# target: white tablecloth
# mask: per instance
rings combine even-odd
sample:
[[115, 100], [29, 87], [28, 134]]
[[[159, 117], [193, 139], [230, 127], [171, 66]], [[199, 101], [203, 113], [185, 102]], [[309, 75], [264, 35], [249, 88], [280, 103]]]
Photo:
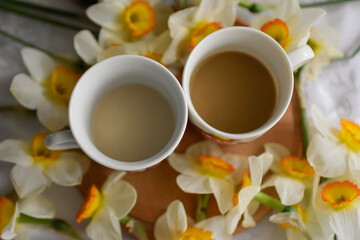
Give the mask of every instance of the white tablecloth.
[[[327, 66], [322, 73], [319, 80], [315, 82], [307, 82], [305, 86], [307, 103], [308, 107], [314, 103], [320, 106], [325, 115], [334, 126], [339, 126], [339, 121], [341, 117], [353, 120], [360, 124], [360, 54], [354, 58], [348, 61], [333, 63]], [[72, 44], [72, 38], [76, 32], [38, 22], [6, 12], [0, 11], [0, 28], [30, 42], [47, 49], [52, 52], [70, 57], [75, 55]], [[340, 48], [345, 54], [351, 53], [360, 45], [360, 1], [323, 7], [329, 13], [316, 24], [328, 24], [339, 30], [341, 39]], [[0, 36], [0, 106], [18, 105], [8, 90], [13, 76], [17, 73], [26, 72], [19, 53], [23, 46], [8, 39]], [[24, 113], [12, 112], [0, 112], [0, 141], [9, 138], [31, 139], [32, 135], [41, 130], [45, 130], [38, 122], [34, 114], [29, 114], [24, 111]], [[75, 188], [67, 188], [54, 185], [45, 192], [55, 202], [57, 210], [57, 217], [65, 219], [79, 230], [85, 238], [83, 230], [87, 223], [76, 224], [75, 219], [76, 212], [82, 202], [82, 198]], [[237, 240], [259, 239], [266, 240], [274, 239], [281, 240], [286, 239], [284, 231], [277, 226], [265, 219], [253, 228], [233, 238]], [[12, 165], [0, 162], [0, 196], [10, 192], [12, 188], [8, 175]], [[84, 10], [76, 1], [66, 0], [59, 1], [55, 0], [35, 0], [40, 3], [80, 12]], [[31, 239], [63, 239], [50, 231], [36, 230], [31, 234]], [[245, 11], [239, 10], [239, 14], [247, 18], [253, 17]], [[124, 239], [129, 240], [134, 238], [126, 235]]]

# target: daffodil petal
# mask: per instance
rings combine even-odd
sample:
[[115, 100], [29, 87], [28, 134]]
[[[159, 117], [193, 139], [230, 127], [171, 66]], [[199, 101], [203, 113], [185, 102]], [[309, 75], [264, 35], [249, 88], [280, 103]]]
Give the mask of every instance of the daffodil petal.
[[42, 171], [39, 166], [34, 165], [25, 167], [17, 165], [12, 168], [10, 175], [11, 180], [17, 193], [20, 198], [24, 198], [31, 195], [40, 193], [44, 191], [46, 187], [50, 185], [49, 180], [43, 175]]
[[83, 173], [85, 173], [88, 169], [90, 165], [90, 161], [88, 157], [84, 154], [76, 151], [64, 151], [60, 156], [58, 159], [58, 160], [65, 159], [71, 160], [71, 161], [79, 163]]
[[293, 205], [300, 202], [303, 199], [304, 195], [305, 185], [301, 182], [297, 180], [291, 178], [280, 176], [276, 178], [274, 183], [275, 185], [276, 190], [280, 198], [282, 204], [287, 205]]
[[260, 15], [251, 22], [250, 27], [258, 29], [262, 29], [260, 28], [266, 23], [274, 19], [273, 17], [266, 15]]
[[192, 26], [192, 22], [190, 20], [190, 16], [191, 16], [195, 13], [197, 8], [195, 7], [191, 7], [180, 11], [178, 11], [174, 13], [170, 16], [168, 21], [168, 25], [170, 32], [171, 37], [174, 39], [176, 35], [177, 35], [179, 31], [185, 30], [187, 34], [187, 28], [189, 28]]
[[154, 26], [153, 33], [157, 35], [158, 35], [162, 33], [168, 29], [168, 22], [169, 16], [173, 13], [173, 9], [167, 4], [162, 1], [157, 1], [157, 3], [151, 3], [151, 0], [150, 3], [153, 7], [155, 11], [156, 23], [155, 28]]
[[120, 219], [124, 218], [131, 211], [134, 206], [136, 202], [137, 197], [137, 193], [134, 187], [128, 183], [120, 179], [112, 183], [107, 189], [103, 189], [104, 201], [104, 205], [112, 209], [117, 218]]
[[49, 100], [45, 98], [44, 98], [38, 102], [37, 115], [40, 122], [47, 128], [52, 131], [56, 131], [61, 129], [68, 125], [68, 111], [66, 106], [65, 105], [61, 105], [54, 103]]
[[225, 217], [221, 216], [215, 216], [217, 217], [212, 217], [204, 220], [196, 224], [195, 225], [196, 228], [199, 228], [208, 231], [212, 232], [212, 238], [218, 240], [216, 239], [227, 240], [231, 240], [232, 238], [232, 236], [228, 234], [225, 230], [226, 220], [225, 222]]
[[173, 238], [172, 232], [170, 230], [167, 219], [166, 214], [164, 214], [160, 216], [156, 221], [154, 229], [154, 235], [156, 240], [172, 240]]
[[21, 50], [22, 59], [23, 59], [25, 65], [30, 73], [31, 77], [39, 83], [41, 83], [44, 81], [49, 79], [52, 73], [52, 72], [56, 66], [56, 62], [49, 56], [43, 52], [42, 51], [31, 48], [26, 47]]
[[29, 147], [29, 145], [24, 141], [18, 140], [8, 139], [1, 142], [0, 143], [0, 160], [17, 164], [18, 165], [24, 166], [28, 166], [32, 164], [33, 160], [33, 159], [28, 151]]
[[38, 218], [53, 218], [55, 215], [55, 207], [51, 201], [48, 198], [41, 194], [37, 195], [30, 196], [24, 199], [20, 200], [19, 204], [19, 208], [20, 212], [33, 217]]
[[79, 32], [74, 36], [74, 47], [77, 53], [84, 62], [90, 65], [96, 64], [98, 55], [101, 51], [100, 47], [97, 42], [97, 41], [93, 35], [89, 30], [83, 30]]
[[282, 0], [277, 6], [276, 11], [275, 9], [274, 15], [278, 18], [280, 18], [286, 20], [292, 15], [299, 11], [300, 9], [299, 3], [298, 0]]
[[214, 14], [215, 13], [220, 10], [217, 9], [223, 9], [225, 4], [225, 0], [208, 0], [206, 1], [201, 1], [199, 6], [197, 9], [196, 13], [193, 18], [194, 22], [200, 22], [205, 20], [212, 19]]
[[350, 166], [348, 166], [351, 171], [359, 171], [360, 169], [360, 154], [356, 152], [349, 151], [348, 154], [348, 165]]
[[278, 213], [271, 216], [269, 220], [274, 223], [281, 224], [287, 224], [292, 226], [300, 230], [304, 229], [304, 224], [299, 214], [294, 212], [281, 212], [283, 213]]
[[251, 156], [249, 158], [250, 173], [251, 181], [251, 185], [254, 186], [260, 186], [261, 184], [263, 172], [263, 167], [261, 159], [259, 157]]
[[8, 240], [14, 239], [18, 235], [15, 231], [15, 229], [16, 221], [20, 213], [19, 209], [19, 205], [17, 202], [15, 206], [15, 211], [13, 216], [10, 222], [3, 230], [1, 234], [1, 239]]
[[111, 189], [113, 186], [115, 184], [123, 178], [126, 174], [126, 172], [124, 171], [114, 171], [108, 176], [101, 189], [102, 192], [106, 192], [111, 191]]
[[121, 21], [120, 16], [121, 18], [121, 14], [125, 8], [124, 4], [123, 3], [122, 5], [120, 1], [103, 1], [105, 2], [100, 2], [96, 4], [92, 5], [86, 10], [86, 14], [89, 19], [99, 25], [103, 27], [105, 27], [112, 30], [118, 30], [121, 26]]
[[[184, 58], [181, 54], [187, 51], [181, 48], [182, 47], [181, 44], [182, 42], [186, 37], [188, 33], [188, 30], [183, 28], [180, 28], [174, 35], [172, 41], [167, 49], [164, 53], [163, 57], [161, 61], [165, 64], [168, 65], [173, 63], [177, 60], [183, 61], [184, 59], [182, 58]], [[179, 49], [180, 47], [180, 51]]]
[[202, 141], [194, 144], [187, 148], [186, 152], [185, 154], [196, 159], [200, 156], [202, 155], [205, 156], [214, 156], [222, 158], [223, 152], [220, 147], [216, 144], [210, 141], [206, 140], [207, 141]]
[[168, 158], [169, 163], [172, 168], [178, 172], [184, 174], [194, 176], [198, 176], [200, 167], [199, 163], [197, 163], [197, 158], [195, 158], [191, 157], [186, 154], [184, 154], [172, 153]]
[[111, 240], [120, 240], [123, 238], [122, 237], [119, 220], [116, 216], [114, 212], [111, 208], [103, 208], [93, 217], [90, 223], [86, 228], [86, 232], [90, 239], [95, 240], [104, 240], [102, 239]]
[[265, 144], [265, 151], [273, 155], [273, 162], [271, 168], [272, 171], [276, 173], [280, 173], [282, 171], [281, 160], [283, 158], [287, 156], [291, 155], [290, 151], [285, 147], [283, 145], [276, 143], [269, 143]]
[[323, 25], [319, 26], [313, 26], [311, 30], [311, 39], [315, 40], [316, 41], [320, 41], [325, 43], [335, 48], [337, 48], [339, 45], [340, 39], [339, 32], [335, 29], [332, 27], [328, 25]]
[[334, 141], [338, 141], [338, 130], [333, 127], [326, 119], [317, 105], [312, 105], [311, 109], [311, 113], [313, 121], [315, 127], [324, 137], [329, 138], [329, 139]]
[[115, 31], [104, 28], [101, 28], [99, 33], [98, 40], [99, 47], [102, 49], [105, 49], [110, 47], [115, 44], [118, 45], [124, 44], [127, 41], [125, 41], [127, 38], [128, 37], [125, 31]]
[[166, 31], [152, 41], [149, 45], [149, 51], [152, 52], [163, 54], [167, 49], [171, 42], [170, 32], [168, 31]]
[[39, 83], [38, 83], [31, 79], [28, 75], [21, 73], [22, 74], [18, 74], [14, 77], [10, 87], [10, 91], [12, 94], [20, 104], [28, 109], [34, 110], [36, 107], [43, 90], [42, 89]]
[[334, 235], [334, 232], [331, 227], [329, 221], [329, 215], [320, 210], [316, 209], [315, 210], [313, 206], [311, 206], [306, 210], [307, 215], [307, 219], [305, 223], [306, 228], [309, 235], [313, 237], [313, 239], [326, 240], [333, 239]]
[[210, 185], [209, 177], [205, 175], [193, 176], [186, 175], [180, 174], [176, 179], [177, 184], [183, 191], [188, 193], [203, 194], [208, 194], [213, 192], [213, 191]]
[[249, 166], [247, 157], [241, 155], [235, 154], [224, 154], [222, 158], [223, 160], [232, 165], [235, 171], [229, 175], [229, 178], [233, 181], [235, 185], [240, 184], [242, 180], [242, 177], [245, 171], [247, 171]]
[[358, 207], [357, 209], [347, 210], [337, 211], [333, 212], [330, 216], [330, 224], [335, 233], [339, 239], [345, 240], [355, 240], [359, 239], [360, 233], [360, 210]]
[[323, 137], [319, 134], [316, 134], [310, 142], [307, 152], [308, 160], [311, 166], [314, 168], [315, 172], [321, 176], [329, 178], [337, 177], [342, 175], [346, 173], [347, 167], [346, 157], [348, 151], [345, 144], [340, 144], [327, 139]]
[[248, 228], [256, 226], [256, 221], [254, 220], [253, 215], [258, 209], [260, 205], [258, 202], [252, 201], [251, 201], [247, 208], [244, 212], [243, 215], [243, 219], [241, 223], [242, 227]]
[[181, 235], [187, 228], [187, 217], [184, 206], [183, 205], [179, 200], [174, 200], [168, 207], [166, 213], [166, 217], [168, 226], [172, 234], [173, 238], [177, 239], [181, 239]]
[[60, 158], [57, 160], [48, 166], [48, 167], [45, 171], [46, 175], [48, 176], [51, 181], [59, 185], [66, 186], [73, 186], [81, 184], [83, 173], [82, 169], [79, 163], [70, 159]]
[[226, 180], [211, 177], [209, 180], [210, 180], [210, 185], [218, 206], [221, 213], [221, 214], [225, 214], [233, 205], [234, 187], [234, 185], [230, 182]]

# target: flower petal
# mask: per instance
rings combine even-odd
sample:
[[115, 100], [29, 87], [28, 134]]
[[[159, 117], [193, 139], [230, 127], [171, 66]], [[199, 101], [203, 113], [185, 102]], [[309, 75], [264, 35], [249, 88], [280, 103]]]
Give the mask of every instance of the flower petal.
[[229, 0], [225, 0], [225, 4], [223, 8], [215, 14], [213, 16], [213, 21], [220, 22], [223, 27], [227, 27], [232, 26], [235, 24], [236, 18], [236, 5], [237, 1]]
[[90, 65], [92, 65], [96, 63], [98, 54], [99, 54], [101, 50], [100, 47], [92, 33], [88, 30], [83, 30], [79, 32], [74, 36], [74, 47], [77, 53], [84, 62]]
[[184, 28], [180, 28], [172, 37], [172, 40], [169, 46], [165, 52], [161, 61], [162, 62], [167, 65], [174, 63], [178, 60], [182, 61], [183, 63], [186, 58], [189, 46], [189, 44], [183, 44], [183, 40], [187, 37], [188, 33], [188, 30]]
[[348, 168], [352, 171], [359, 171], [360, 169], [360, 154], [358, 152], [354, 152], [350, 151], [348, 153]]
[[337, 211], [333, 212], [330, 216], [330, 224], [335, 233], [339, 239], [345, 240], [355, 240], [359, 239], [360, 233], [360, 210], [358, 207], [357, 209], [347, 210]]
[[90, 159], [83, 153], [75, 151], [65, 151], [60, 155], [59, 159], [66, 159], [79, 163], [83, 173], [85, 173], [88, 169], [90, 165]]
[[102, 192], [106, 192], [111, 191], [112, 186], [122, 179], [126, 174], [126, 172], [122, 171], [114, 171], [108, 176], [101, 189]]
[[180, 174], [176, 179], [177, 184], [183, 191], [188, 193], [203, 194], [208, 194], [213, 192], [213, 191], [210, 185], [209, 177], [205, 175], [193, 176], [186, 175]]
[[43, 91], [39, 83], [38, 83], [31, 79], [28, 75], [21, 73], [22, 74], [18, 74], [14, 77], [10, 87], [10, 91], [12, 94], [21, 105], [28, 109], [34, 110], [37, 106], [37, 104]]
[[262, 162], [260, 158], [254, 156], [250, 156], [249, 159], [250, 173], [251, 181], [251, 185], [254, 186], [260, 186], [261, 184], [263, 172], [263, 167]]
[[315, 128], [325, 137], [331, 139], [329, 140], [338, 141], [338, 137], [337, 139], [338, 134], [338, 130], [333, 127], [325, 118], [318, 106], [314, 105], [312, 105], [311, 110], [312, 117]]
[[167, 219], [166, 214], [164, 214], [160, 216], [156, 221], [154, 229], [154, 235], [156, 240], [172, 240], [173, 238], [172, 232], [170, 230]]
[[18, 235], [15, 231], [15, 226], [17, 222], [16, 221], [20, 213], [19, 209], [19, 205], [17, 202], [15, 206], [15, 211], [10, 223], [4, 228], [1, 234], [1, 239], [8, 240], [14, 239]]
[[287, 156], [291, 155], [290, 151], [282, 145], [277, 143], [268, 143], [266, 144], [265, 145], [265, 151], [273, 155], [273, 162], [271, 168], [272, 171], [276, 173], [280, 173], [282, 171], [281, 160], [283, 158]]
[[0, 143], [0, 160], [17, 164], [18, 165], [24, 166], [28, 166], [32, 164], [33, 160], [33, 159], [28, 151], [28, 150], [30, 146], [24, 141], [18, 140], [8, 139], [1, 142]]
[[235, 154], [227, 154], [223, 155], [222, 159], [228, 163], [230, 163], [233, 167], [235, 171], [229, 175], [229, 177], [234, 183], [236, 185], [241, 183], [244, 172], [248, 170], [249, 166], [247, 157], [241, 155]]
[[79, 162], [74, 161], [71, 159], [62, 158], [61, 155], [54, 163], [49, 165], [45, 172], [51, 181], [59, 185], [66, 186], [73, 186], [81, 184], [82, 179], [83, 175], [83, 172]]
[[212, 234], [212, 238], [218, 240], [231, 240], [232, 238], [232, 236], [228, 234], [225, 230], [225, 226], [226, 222], [225, 217], [221, 216], [215, 216], [217, 217], [212, 217], [204, 220], [196, 224], [195, 223], [195, 227], [200, 228], [204, 230], [210, 231], [214, 234]]
[[118, 30], [121, 26], [121, 19], [120, 19], [122, 11], [126, 7], [119, 1], [103, 1], [105, 2], [100, 2], [96, 4], [92, 5], [86, 10], [86, 14], [90, 20], [103, 27], [105, 27], [112, 30]]
[[292, 226], [300, 230], [303, 230], [304, 228], [304, 224], [302, 220], [300, 215], [296, 212], [281, 212], [283, 213], [278, 213], [271, 216], [269, 220], [274, 223], [281, 224], [287, 224]]
[[326, 25], [321, 25], [323, 26], [316, 26], [312, 27], [311, 32], [311, 39], [314, 39], [312, 40], [323, 42], [335, 48], [338, 48], [340, 40], [339, 32], [337, 30], [330, 26]]
[[300, 11], [300, 8], [298, 0], [282, 0], [277, 6], [276, 11], [275, 9], [274, 15], [278, 18], [283, 19], [286, 21], [292, 15]]
[[48, 198], [41, 194], [38, 195], [30, 196], [24, 199], [20, 200], [19, 204], [19, 208], [20, 212], [33, 217], [38, 218], [53, 218], [55, 215], [55, 207], [51, 201]]
[[101, 210], [92, 218], [92, 220], [88, 226], [87, 225], [86, 231], [87, 235], [93, 240], [104, 240], [102, 239], [111, 240], [120, 240], [123, 238], [122, 237], [119, 220], [116, 216], [113, 210], [109, 208], [105, 208]]
[[258, 209], [260, 205], [258, 202], [252, 201], [251, 201], [247, 208], [244, 212], [243, 217], [243, 219], [241, 223], [242, 227], [247, 228], [253, 227], [256, 226], [256, 222], [252, 216], [253, 215], [255, 214]]
[[57, 65], [55, 61], [49, 56], [43, 52], [42, 51], [31, 48], [26, 47], [21, 50], [21, 52], [22, 58], [26, 67], [30, 73], [31, 77], [36, 81], [39, 83], [49, 79], [52, 73], [52, 72]]
[[10, 175], [11, 180], [17, 193], [20, 198], [24, 198], [31, 195], [40, 193], [44, 191], [46, 187], [50, 185], [49, 181], [43, 174], [41, 168], [36, 165], [25, 167], [17, 165], [12, 168]]
[[226, 180], [211, 177], [209, 180], [210, 180], [210, 184], [215, 198], [221, 214], [225, 214], [233, 206], [234, 186], [232, 183]]
[[213, 18], [214, 14], [215, 13], [224, 8], [225, 2], [224, 0], [208, 0], [206, 1], [201, 1], [199, 7], [198, 7], [195, 15], [194, 16], [193, 20], [195, 23], [211, 19]]
[[197, 176], [199, 175], [199, 171], [200, 165], [196, 158], [191, 157], [186, 154], [184, 154], [172, 153], [168, 158], [169, 163], [172, 168], [178, 172], [184, 174], [193, 176]]
[[223, 152], [220, 147], [216, 144], [210, 141], [202, 141], [194, 144], [187, 148], [186, 152], [185, 154], [196, 159], [198, 159], [198, 157], [202, 155], [207, 156], [214, 156], [222, 158]]
[[38, 102], [37, 115], [40, 122], [51, 131], [56, 131], [61, 129], [68, 125], [68, 111], [66, 106], [54, 103], [51, 101], [45, 98], [44, 98]]
[[168, 226], [172, 234], [173, 238], [177, 239], [181, 238], [181, 234], [187, 229], [187, 217], [184, 206], [183, 205], [179, 200], [174, 200], [168, 207], [166, 213], [166, 217]]
[[282, 203], [285, 205], [293, 205], [300, 202], [303, 198], [304, 197], [305, 185], [301, 182], [297, 180], [291, 178], [280, 176], [275, 179], [275, 187], [278, 194]]
[[308, 160], [311, 166], [314, 168], [315, 172], [321, 176], [329, 178], [337, 177], [346, 173], [347, 167], [346, 157], [348, 152], [347, 148], [344, 144], [340, 144], [327, 139], [323, 137], [319, 134], [316, 134], [310, 142], [307, 152]]

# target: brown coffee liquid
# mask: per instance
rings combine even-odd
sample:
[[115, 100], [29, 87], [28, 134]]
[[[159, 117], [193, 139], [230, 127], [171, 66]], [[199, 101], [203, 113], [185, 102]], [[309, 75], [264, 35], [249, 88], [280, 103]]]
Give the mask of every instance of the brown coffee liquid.
[[196, 66], [192, 74], [190, 82], [190, 96], [193, 104], [196, 110], [202, 119], [210, 125], [219, 130], [230, 133], [245, 133], [256, 129], [263, 125], [271, 116], [274, 110], [277, 100], [277, 92], [275, 82], [269, 70], [257, 59], [245, 53], [232, 51], [228, 51], [215, 54], [205, 59]]
[[122, 161], [139, 161], [151, 157], [163, 149], [169, 141], [173, 134], [175, 127], [175, 117], [172, 109], [169, 103], [161, 93], [150, 87], [139, 84], [126, 84], [113, 89], [100, 98], [99, 102], [96, 104], [92, 114], [91, 125], [91, 131], [94, 143], [99, 150], [106, 155], [114, 159]]

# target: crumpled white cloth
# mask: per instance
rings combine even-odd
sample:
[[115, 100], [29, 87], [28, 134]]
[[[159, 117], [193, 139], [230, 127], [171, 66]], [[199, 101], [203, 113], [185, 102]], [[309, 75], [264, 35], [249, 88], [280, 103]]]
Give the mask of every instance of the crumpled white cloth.
[[[305, 93], [308, 110], [312, 104], [317, 104], [321, 109], [328, 120], [334, 125], [340, 127], [339, 118], [348, 118], [360, 124], [360, 54], [353, 59], [342, 62], [332, 63], [325, 68], [316, 82], [305, 82]], [[72, 38], [76, 31], [68, 30], [28, 19], [17, 15], [0, 11], [0, 28], [20, 37], [54, 52], [70, 57], [75, 55], [72, 44]], [[345, 54], [350, 54], [360, 45], [360, 27], [359, 23], [360, 1], [322, 7], [329, 13], [315, 24], [325, 24], [330, 25], [339, 31], [341, 40], [340, 48]], [[8, 90], [13, 76], [18, 73], [26, 72], [20, 56], [20, 50], [23, 46], [1, 36], [0, 37], [0, 106], [18, 105]], [[15, 138], [30, 139], [34, 133], [45, 129], [38, 122], [34, 114], [9, 112], [5, 113], [0, 112], [0, 141], [9, 138]], [[79, 230], [86, 239], [83, 228], [87, 225], [86, 221], [80, 224], [75, 223], [76, 212], [82, 202], [82, 198], [75, 188], [66, 188], [53, 185], [45, 192], [55, 203], [57, 210], [57, 217], [65, 219]], [[268, 240], [272, 239], [285, 240], [285, 232], [276, 225], [265, 219], [254, 228], [234, 237], [234, 240], [244, 240], [257, 239]], [[12, 166], [6, 163], [0, 162], [0, 196], [9, 192], [12, 188], [8, 175]], [[76, 1], [66, 0], [59, 1], [55, 0], [36, 0], [36, 2], [65, 9], [71, 9], [75, 11], [82, 11], [81, 7], [77, 5]], [[40, 231], [36, 230], [30, 235], [30, 239], [44, 240], [64, 239], [50, 231]], [[238, 10], [239, 14], [248, 20], [254, 17], [246, 11]], [[134, 238], [125, 234], [124, 240], [130, 240]], [[314, 2], [308, 0], [300, 2]]]

